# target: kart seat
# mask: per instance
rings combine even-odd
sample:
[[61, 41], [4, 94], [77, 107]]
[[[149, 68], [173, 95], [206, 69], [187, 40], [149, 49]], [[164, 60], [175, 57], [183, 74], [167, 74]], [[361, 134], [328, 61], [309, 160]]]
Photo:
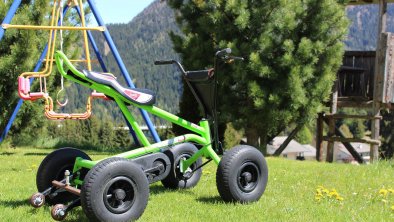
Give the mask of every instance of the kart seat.
[[156, 97], [154, 92], [150, 90], [146, 89], [132, 88], [124, 87], [117, 81], [115, 76], [110, 73], [100, 73], [86, 70], [82, 70], [83, 74], [89, 79], [101, 84], [103, 84], [111, 87], [114, 89], [130, 101], [130, 102], [135, 103], [141, 105], [152, 105], [155, 103]]

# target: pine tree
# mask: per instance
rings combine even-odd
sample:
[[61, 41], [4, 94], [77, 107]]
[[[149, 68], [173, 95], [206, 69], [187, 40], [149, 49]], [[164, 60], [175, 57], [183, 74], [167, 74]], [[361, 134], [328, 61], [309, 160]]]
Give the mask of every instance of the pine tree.
[[99, 132], [99, 137], [100, 145], [102, 149], [107, 151], [112, 149], [115, 148], [114, 141], [114, 132], [113, 128], [114, 128], [113, 124], [109, 121], [103, 120], [105, 121], [101, 124], [101, 128]]
[[[46, 32], [40, 32], [25, 30], [17, 30], [11, 29], [6, 31], [5, 35], [0, 43], [0, 130], [4, 129], [19, 98], [17, 94], [17, 77], [23, 72], [32, 70], [38, 58], [39, 52], [43, 49], [45, 44]], [[13, 20], [13, 24], [25, 24], [40, 25], [45, 19], [44, 15], [47, 13], [49, 4], [46, 0], [36, 0], [34, 1], [23, 1]], [[27, 104], [21, 111], [19, 115], [19, 119], [14, 126], [15, 133], [19, 132], [27, 125], [32, 125], [32, 133], [37, 132], [35, 126], [41, 128], [42, 122], [34, 113], [28, 114], [31, 111], [39, 110], [36, 104]], [[0, 1], [0, 18], [4, 18], [12, 2], [13, 1]]]
[[115, 134], [114, 136], [115, 138], [114, 139], [116, 146], [116, 148], [118, 148], [122, 150], [129, 150], [129, 149], [131, 145], [131, 138], [129, 130], [127, 130], [121, 129], [125, 127], [125, 126], [121, 124], [118, 129], [113, 133]]
[[221, 72], [216, 73], [220, 82], [219, 91], [219, 99], [221, 106], [220, 116], [225, 121], [232, 121], [235, 127], [244, 129], [249, 144], [257, 146], [259, 137], [263, 146], [293, 121], [302, 123], [314, 116], [321, 107], [321, 103], [328, 98], [336, 72], [340, 65], [344, 49], [342, 41], [346, 32], [347, 22], [344, 11], [344, 7], [334, 0], [311, 0], [303, 1], [269, 0], [265, 1], [243, 0], [196, 0], [192, 1], [170, 0], [168, 4], [176, 10], [177, 21], [183, 31], [183, 35], [171, 34], [176, 51], [181, 54], [182, 61], [188, 69], [200, 69], [213, 66], [213, 53], [219, 49], [228, 47], [232, 48], [235, 55], [246, 57], [244, 62], [222, 67]]

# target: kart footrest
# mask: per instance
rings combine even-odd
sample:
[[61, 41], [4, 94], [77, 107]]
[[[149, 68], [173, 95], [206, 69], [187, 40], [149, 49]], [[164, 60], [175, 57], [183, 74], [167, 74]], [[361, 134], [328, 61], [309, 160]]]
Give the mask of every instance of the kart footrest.
[[80, 196], [81, 192], [81, 190], [74, 187], [70, 186], [58, 181], [54, 180], [53, 182], [52, 180], [52, 185], [58, 188], [61, 188], [73, 194]]

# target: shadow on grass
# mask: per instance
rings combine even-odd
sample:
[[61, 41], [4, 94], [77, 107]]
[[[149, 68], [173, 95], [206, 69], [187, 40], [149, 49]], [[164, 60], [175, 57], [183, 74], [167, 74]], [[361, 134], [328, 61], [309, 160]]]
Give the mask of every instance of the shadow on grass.
[[26, 156], [45, 156], [49, 154], [50, 153], [38, 152], [30, 152], [28, 153], [23, 154]]
[[196, 201], [207, 204], [218, 204], [216, 203], [223, 204], [228, 204], [222, 200], [220, 196], [210, 196], [208, 197], [200, 197], [196, 199]]
[[5, 207], [14, 208], [21, 207], [30, 206], [29, 201], [28, 199], [23, 199], [21, 200], [0, 200], [0, 205]]
[[0, 153], [1, 156], [10, 156], [15, 154], [15, 152], [4, 152]]
[[173, 189], [165, 188], [164, 186], [157, 184], [150, 186], [150, 193], [153, 194], [170, 193], [179, 193], [193, 195], [195, 194], [190, 190], [186, 189]]

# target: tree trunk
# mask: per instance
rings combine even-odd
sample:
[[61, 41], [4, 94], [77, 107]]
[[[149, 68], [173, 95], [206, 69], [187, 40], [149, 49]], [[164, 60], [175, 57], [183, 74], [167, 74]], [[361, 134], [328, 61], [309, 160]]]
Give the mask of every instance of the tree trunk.
[[260, 135], [259, 140], [260, 138], [260, 147], [259, 149], [263, 154], [265, 157], [267, 154], [267, 145], [270, 140], [268, 139], [267, 134], [266, 132], [263, 132], [258, 135]]
[[260, 149], [259, 139], [259, 135], [255, 127], [250, 127], [246, 129], [245, 132], [247, 140], [247, 144], [255, 147], [259, 149]]

